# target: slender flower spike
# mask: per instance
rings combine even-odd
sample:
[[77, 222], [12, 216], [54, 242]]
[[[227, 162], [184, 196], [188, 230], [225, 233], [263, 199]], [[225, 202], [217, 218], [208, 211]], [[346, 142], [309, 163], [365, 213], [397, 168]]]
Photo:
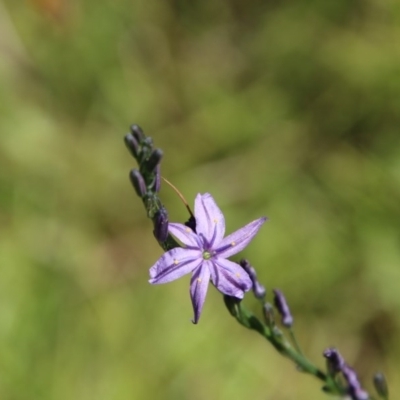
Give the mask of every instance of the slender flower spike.
[[190, 288], [190, 294], [194, 311], [193, 323], [197, 323], [201, 314], [210, 280], [219, 291], [226, 295], [242, 299], [245, 293], [252, 288], [252, 282], [245, 270], [239, 265], [227, 259], [245, 248], [253, 238], [266, 220], [265, 217], [256, 220], [224, 238], [225, 230], [225, 223], [224, 216], [211, 195], [207, 193], [197, 195], [195, 202], [196, 233], [188, 226], [178, 223], [170, 223], [167, 230], [180, 241], [183, 246], [167, 251], [150, 269], [150, 284], [160, 284], [170, 282], [192, 272]]

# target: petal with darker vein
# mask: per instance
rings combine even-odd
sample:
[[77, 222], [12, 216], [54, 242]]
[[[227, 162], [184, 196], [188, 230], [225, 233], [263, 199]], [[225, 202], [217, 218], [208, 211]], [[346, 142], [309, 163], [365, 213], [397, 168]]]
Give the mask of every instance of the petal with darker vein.
[[195, 206], [196, 228], [198, 234], [202, 235], [211, 247], [214, 243], [218, 244], [222, 239], [225, 233], [225, 219], [220, 209], [213, 198], [209, 193], [205, 193], [204, 195], [198, 194], [195, 200]]
[[245, 248], [257, 233], [260, 228], [266, 220], [265, 216], [256, 220], [250, 223], [224, 238], [218, 245], [218, 247], [215, 251], [218, 258], [227, 258], [237, 253]]
[[180, 248], [175, 248], [163, 254], [163, 255], [150, 269], [150, 278], [149, 282], [153, 284], [158, 284], [170, 282], [179, 278], [191, 272], [199, 266], [203, 261], [200, 250], [191, 250]]
[[221, 292], [227, 295], [239, 298], [243, 298], [245, 292], [249, 291], [252, 286], [251, 280], [247, 273], [240, 265], [228, 260], [219, 258], [215, 258], [212, 262], [211, 275], [211, 279], [214, 285]]
[[191, 321], [196, 325], [200, 317], [201, 313], [205, 300], [210, 278], [210, 271], [207, 265], [208, 261], [205, 261], [203, 265], [195, 270], [193, 274], [191, 279], [190, 292], [194, 313], [194, 319]]

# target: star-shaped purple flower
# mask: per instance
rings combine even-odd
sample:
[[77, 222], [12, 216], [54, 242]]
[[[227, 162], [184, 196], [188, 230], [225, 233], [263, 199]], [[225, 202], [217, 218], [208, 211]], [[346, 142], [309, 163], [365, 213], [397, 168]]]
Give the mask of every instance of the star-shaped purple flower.
[[174, 248], [163, 254], [159, 260], [150, 268], [150, 284], [160, 284], [170, 282], [192, 272], [190, 288], [190, 294], [194, 311], [194, 323], [198, 322], [204, 303], [210, 279], [216, 288], [224, 294], [242, 299], [245, 293], [251, 289], [252, 282], [246, 271], [239, 265], [226, 259], [245, 248], [257, 233], [262, 224], [266, 221], [265, 217], [256, 220], [224, 238], [225, 230], [225, 223], [224, 216], [211, 195], [207, 193], [202, 195], [198, 194], [195, 200], [196, 233], [188, 227], [179, 223], [170, 223], [168, 231], [182, 243], [183, 247]]

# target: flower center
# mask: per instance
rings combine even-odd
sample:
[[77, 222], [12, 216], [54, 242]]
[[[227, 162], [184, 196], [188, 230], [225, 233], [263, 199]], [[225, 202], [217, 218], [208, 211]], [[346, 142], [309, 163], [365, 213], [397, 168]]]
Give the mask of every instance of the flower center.
[[206, 251], [204, 251], [203, 254], [203, 259], [206, 260], [210, 259], [212, 255], [211, 254], [210, 252]]

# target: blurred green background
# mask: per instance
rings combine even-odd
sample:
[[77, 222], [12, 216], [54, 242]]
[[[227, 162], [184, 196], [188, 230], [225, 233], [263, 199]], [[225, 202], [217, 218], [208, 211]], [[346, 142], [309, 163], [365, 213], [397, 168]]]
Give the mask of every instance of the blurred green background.
[[[167, 285], [149, 286], [148, 269], [161, 254], [141, 204], [130, 185], [127, 172], [135, 166], [122, 141], [130, 123], [138, 123], [165, 152], [161, 173], [179, 187], [191, 204], [197, 192], [211, 192], [226, 216], [228, 233], [265, 214], [271, 219], [241, 256], [249, 257], [269, 291], [276, 286], [285, 292], [295, 315], [295, 330], [306, 354], [323, 367], [322, 349], [335, 344], [372, 392], [371, 374], [379, 369], [387, 374], [393, 393], [400, 393], [399, 367], [400, 297], [400, 3], [393, 0], [333, 1], [147, 0], [42, 0], [20, 1], [0, 1], [0, 398], [5, 400], [214, 399], [324, 399], [319, 382], [300, 373], [254, 333], [239, 326], [226, 312], [219, 293], [211, 287], [199, 325], [193, 326], [187, 278]], [[165, 184], [160, 192], [174, 222], [186, 220], [187, 212], [175, 194]], [[245, 303], [256, 311], [257, 303], [247, 295]]]

